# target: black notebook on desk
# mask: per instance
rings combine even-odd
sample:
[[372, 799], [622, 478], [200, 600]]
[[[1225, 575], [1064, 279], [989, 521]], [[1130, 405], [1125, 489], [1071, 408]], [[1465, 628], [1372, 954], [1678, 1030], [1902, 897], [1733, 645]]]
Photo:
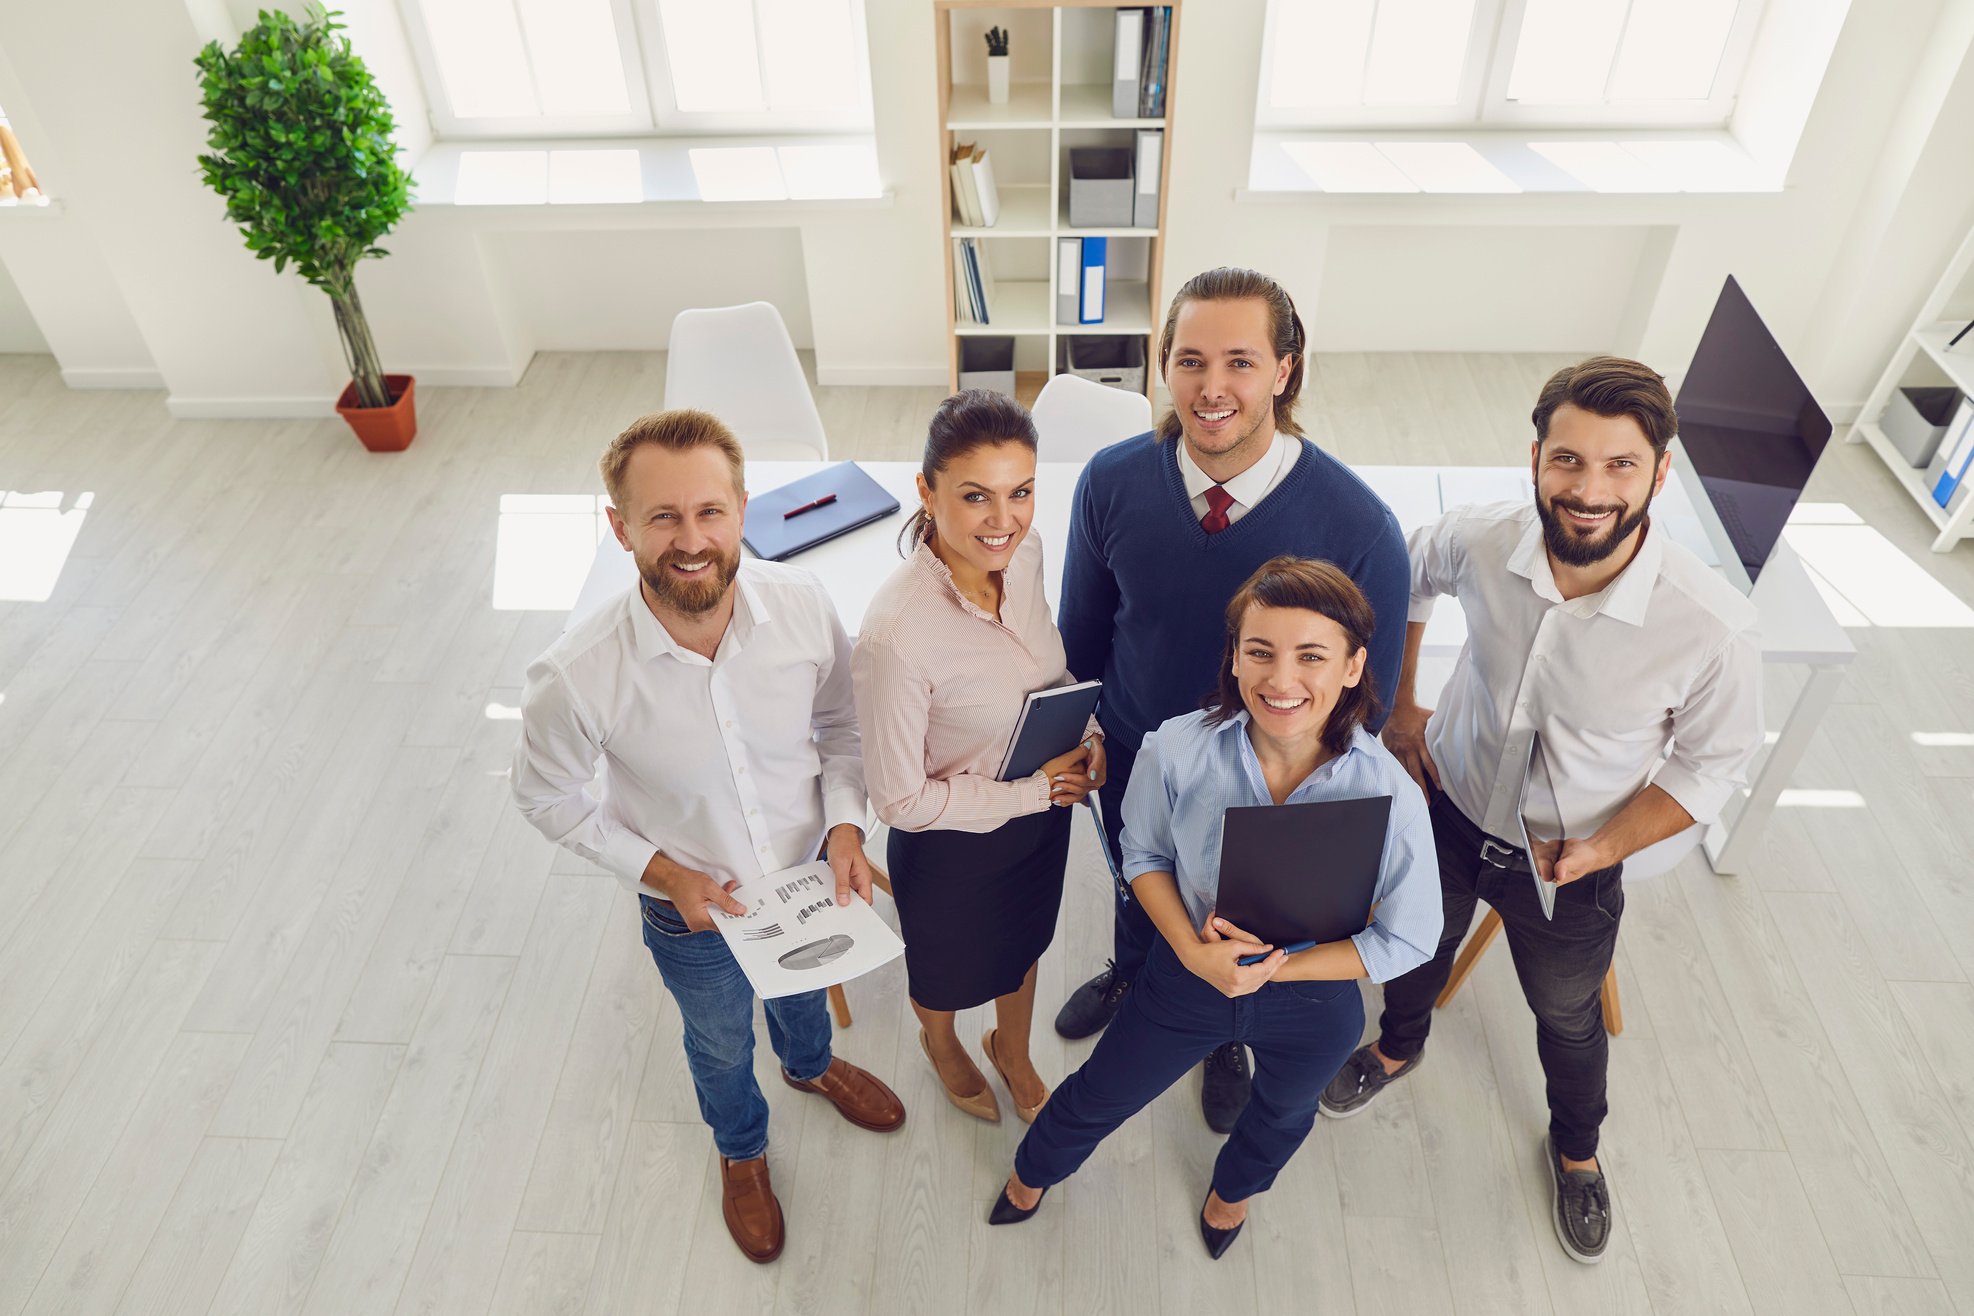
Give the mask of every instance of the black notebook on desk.
[[1073, 749], [1083, 738], [1101, 693], [1101, 682], [1095, 680], [1029, 693], [997, 776], [999, 781], [1014, 781], [1031, 775], [1051, 760]]
[[1306, 939], [1321, 944], [1347, 938], [1366, 927], [1381, 868], [1392, 797], [1378, 797], [1230, 808], [1224, 812], [1217, 915], [1266, 943], [1283, 946]]
[[743, 543], [759, 558], [781, 561], [814, 546], [897, 512], [901, 504], [853, 462], [844, 462], [774, 489], [751, 495], [745, 512]]

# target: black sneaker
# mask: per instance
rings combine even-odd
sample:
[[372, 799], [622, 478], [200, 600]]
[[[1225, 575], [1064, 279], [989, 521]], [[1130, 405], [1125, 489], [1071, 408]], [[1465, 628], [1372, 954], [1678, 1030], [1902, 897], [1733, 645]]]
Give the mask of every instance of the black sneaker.
[[1580, 1263], [1593, 1264], [1600, 1260], [1607, 1247], [1612, 1225], [1612, 1214], [1607, 1183], [1603, 1171], [1565, 1170], [1552, 1142], [1546, 1136], [1543, 1147], [1552, 1175], [1553, 1195], [1552, 1221], [1558, 1238], [1565, 1251]]
[[1368, 1044], [1354, 1051], [1320, 1096], [1319, 1109], [1323, 1115], [1332, 1118], [1345, 1118], [1361, 1112], [1368, 1107], [1384, 1088], [1416, 1067], [1422, 1058], [1423, 1053], [1401, 1064], [1397, 1070], [1387, 1073], [1382, 1062]]
[[1210, 1053], [1205, 1060], [1201, 1103], [1204, 1119], [1213, 1132], [1224, 1135], [1231, 1131], [1251, 1098], [1252, 1079], [1245, 1047], [1239, 1043], [1227, 1043]]
[[1088, 1037], [1102, 1030], [1114, 1017], [1130, 984], [1116, 972], [1115, 961], [1108, 961], [1105, 970], [1075, 990], [1058, 1013], [1054, 1026], [1060, 1036], [1073, 1040]]

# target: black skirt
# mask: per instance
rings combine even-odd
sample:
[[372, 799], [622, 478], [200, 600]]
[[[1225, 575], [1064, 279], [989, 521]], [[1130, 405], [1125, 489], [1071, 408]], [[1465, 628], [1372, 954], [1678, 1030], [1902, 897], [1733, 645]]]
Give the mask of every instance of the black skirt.
[[1070, 838], [1071, 809], [1053, 807], [1016, 818], [987, 834], [939, 829], [920, 833], [891, 830], [887, 850], [888, 869], [903, 935], [910, 996], [921, 1007], [938, 1010], [964, 1010], [1013, 991], [1051, 943], [1058, 918]]

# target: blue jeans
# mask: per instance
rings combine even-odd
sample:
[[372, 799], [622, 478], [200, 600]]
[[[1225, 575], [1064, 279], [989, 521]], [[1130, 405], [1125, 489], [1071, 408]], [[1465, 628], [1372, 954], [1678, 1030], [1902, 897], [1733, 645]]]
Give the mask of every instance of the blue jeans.
[[[692, 932], [670, 904], [640, 894], [643, 939], [679, 1009], [683, 1023], [684, 1047], [702, 1117], [713, 1131], [719, 1153], [731, 1161], [751, 1159], [766, 1153], [769, 1109], [754, 1075], [753, 990], [718, 931]], [[831, 1028], [824, 992], [819, 990], [764, 1002], [771, 1045], [787, 1074], [800, 1082], [820, 1077], [831, 1065]]]
[[1252, 1096], [1217, 1158], [1211, 1184], [1225, 1202], [1237, 1202], [1266, 1189], [1311, 1131], [1320, 1094], [1358, 1043], [1365, 1015], [1355, 981], [1274, 982], [1247, 996], [1229, 998], [1185, 968], [1162, 936], [1154, 942], [1142, 972], [1086, 1063], [1056, 1089], [1016, 1151], [1015, 1169], [1024, 1185], [1048, 1188], [1073, 1174], [1104, 1138], [1215, 1049], [1231, 1040], [1247, 1043], [1255, 1052]]

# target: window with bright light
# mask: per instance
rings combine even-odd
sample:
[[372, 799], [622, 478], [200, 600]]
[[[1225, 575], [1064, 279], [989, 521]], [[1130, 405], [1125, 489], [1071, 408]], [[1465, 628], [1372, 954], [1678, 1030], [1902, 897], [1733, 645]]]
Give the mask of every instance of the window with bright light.
[[862, 0], [401, 0], [431, 103], [434, 126], [442, 137], [574, 137], [653, 133], [843, 132], [870, 127], [870, 82]]
[[1269, 0], [1257, 126], [1266, 130], [1352, 127], [1441, 128], [1523, 125], [1551, 127], [1722, 127], [1732, 113], [1737, 84], [1760, 17], [1762, 0]]

